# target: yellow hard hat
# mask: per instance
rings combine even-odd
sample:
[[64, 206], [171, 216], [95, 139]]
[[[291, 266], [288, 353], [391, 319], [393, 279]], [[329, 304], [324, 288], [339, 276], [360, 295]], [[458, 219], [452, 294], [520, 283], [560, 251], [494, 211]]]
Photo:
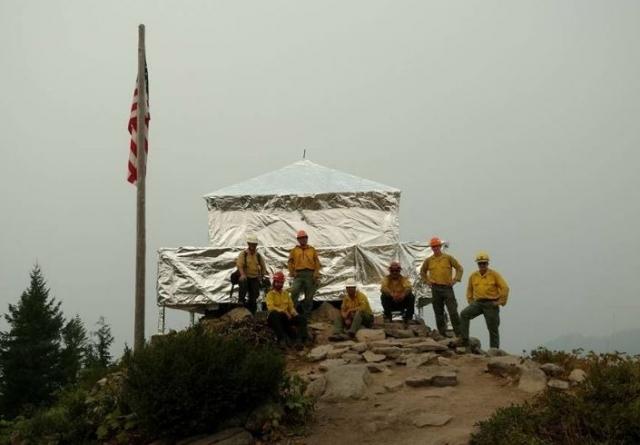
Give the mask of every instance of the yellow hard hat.
[[484, 251], [481, 251], [477, 253], [475, 259], [476, 263], [483, 262], [489, 262], [489, 257], [488, 253]]

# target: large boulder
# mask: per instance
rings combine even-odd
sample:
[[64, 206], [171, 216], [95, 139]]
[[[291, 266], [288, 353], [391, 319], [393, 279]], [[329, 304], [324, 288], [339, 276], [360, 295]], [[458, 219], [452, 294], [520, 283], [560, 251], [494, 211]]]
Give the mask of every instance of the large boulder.
[[494, 357], [490, 358], [487, 364], [487, 369], [489, 373], [502, 377], [512, 376], [513, 377], [519, 375], [521, 370], [521, 359], [518, 357], [509, 355], [505, 356]]
[[323, 395], [326, 388], [327, 382], [326, 376], [321, 376], [308, 384], [305, 390], [304, 395], [313, 399], [317, 400]]
[[545, 374], [542, 370], [535, 367], [522, 367], [518, 384], [518, 388], [530, 394], [535, 394], [545, 390], [547, 383], [547, 378]]
[[565, 371], [563, 367], [553, 363], [546, 363], [542, 365], [541, 364], [540, 368], [545, 374], [549, 376], [554, 377], [562, 375]]
[[345, 365], [330, 368], [326, 374], [327, 384], [324, 394], [321, 399], [328, 402], [336, 402], [351, 399], [361, 399], [365, 394], [367, 386], [371, 383], [371, 377], [366, 365]]
[[577, 368], [573, 370], [572, 371], [568, 378], [571, 383], [576, 384], [583, 382], [586, 379], [587, 375], [585, 371], [581, 369]]
[[442, 371], [436, 373], [432, 375], [431, 380], [431, 385], [436, 387], [455, 386], [458, 384], [457, 375], [455, 372], [447, 371]]
[[313, 362], [318, 361], [324, 360], [328, 356], [329, 352], [333, 350], [333, 346], [329, 345], [322, 345], [314, 348], [307, 354], [307, 359]]

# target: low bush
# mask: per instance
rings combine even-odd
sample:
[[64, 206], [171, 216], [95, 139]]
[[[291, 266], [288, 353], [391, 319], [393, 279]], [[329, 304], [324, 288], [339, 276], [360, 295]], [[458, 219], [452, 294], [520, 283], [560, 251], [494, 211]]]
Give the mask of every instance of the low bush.
[[588, 375], [584, 382], [569, 392], [547, 391], [532, 402], [498, 410], [489, 420], [479, 423], [479, 432], [474, 434], [471, 443], [475, 445], [513, 445], [517, 443], [530, 444], [564, 444], [568, 445], [589, 444], [640, 444], [640, 363], [638, 359], [619, 354], [606, 354], [600, 355], [590, 354], [580, 362], [587, 369]]
[[284, 372], [284, 360], [279, 350], [269, 345], [256, 345], [237, 335], [223, 336], [208, 333], [197, 327], [192, 329], [162, 338], [156, 343], [145, 347], [125, 360], [126, 371], [123, 390], [123, 400], [132, 411], [136, 413], [138, 425], [149, 436], [173, 438], [213, 431], [219, 426], [237, 416], [247, 414], [262, 403], [277, 396]]

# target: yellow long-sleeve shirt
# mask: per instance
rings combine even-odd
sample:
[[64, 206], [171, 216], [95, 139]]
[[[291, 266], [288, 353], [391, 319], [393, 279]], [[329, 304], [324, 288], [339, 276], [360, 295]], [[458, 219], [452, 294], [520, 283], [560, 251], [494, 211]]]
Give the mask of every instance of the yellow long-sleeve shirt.
[[[437, 256], [434, 255], [425, 259], [421, 268], [420, 274], [423, 281], [433, 284], [446, 285], [452, 284], [452, 281], [460, 281], [463, 274], [463, 268], [457, 260], [452, 256], [446, 253], [442, 253]], [[452, 270], [455, 269], [455, 275], [452, 279]]]
[[502, 276], [497, 272], [489, 268], [483, 276], [479, 271], [473, 272], [469, 278], [466, 297], [469, 303], [479, 300], [498, 300], [499, 304], [503, 306], [506, 304], [509, 293], [509, 286]]
[[239, 270], [243, 271], [247, 277], [253, 278], [257, 277], [266, 273], [266, 267], [263, 259], [261, 255], [256, 252], [252, 254], [246, 249], [240, 253], [236, 261], [236, 265]]
[[394, 295], [399, 293], [405, 295], [412, 290], [412, 286], [408, 278], [403, 276], [399, 276], [398, 278], [392, 278], [391, 275], [386, 275], [383, 279], [381, 283], [381, 293], [390, 295]]
[[288, 313], [289, 315], [293, 316], [297, 315], [294, 305], [288, 290], [278, 291], [272, 288], [267, 294], [265, 299], [268, 312], [275, 311]]
[[372, 310], [369, 303], [367, 296], [363, 293], [359, 291], [356, 291], [356, 295], [353, 298], [346, 294], [343, 296], [341, 308], [341, 313], [343, 317], [346, 317], [349, 312], [356, 311], [362, 311], [369, 314], [372, 314]]
[[297, 246], [290, 251], [288, 265], [289, 273], [293, 276], [295, 276], [296, 271], [305, 270], [310, 270], [314, 271], [314, 276], [318, 277], [321, 265], [315, 248], [308, 245], [304, 247]]

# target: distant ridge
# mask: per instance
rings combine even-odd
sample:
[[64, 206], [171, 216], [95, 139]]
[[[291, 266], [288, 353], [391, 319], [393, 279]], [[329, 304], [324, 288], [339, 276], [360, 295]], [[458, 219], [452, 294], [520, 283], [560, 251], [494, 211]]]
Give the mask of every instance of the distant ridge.
[[569, 334], [558, 337], [545, 343], [544, 346], [553, 350], [559, 350], [570, 351], [574, 349], [582, 348], [586, 352], [592, 351], [600, 353], [607, 352], [625, 352], [631, 355], [635, 355], [640, 354], [640, 328], [620, 331], [608, 336], [599, 337], [595, 336], [585, 336], [581, 334]]

